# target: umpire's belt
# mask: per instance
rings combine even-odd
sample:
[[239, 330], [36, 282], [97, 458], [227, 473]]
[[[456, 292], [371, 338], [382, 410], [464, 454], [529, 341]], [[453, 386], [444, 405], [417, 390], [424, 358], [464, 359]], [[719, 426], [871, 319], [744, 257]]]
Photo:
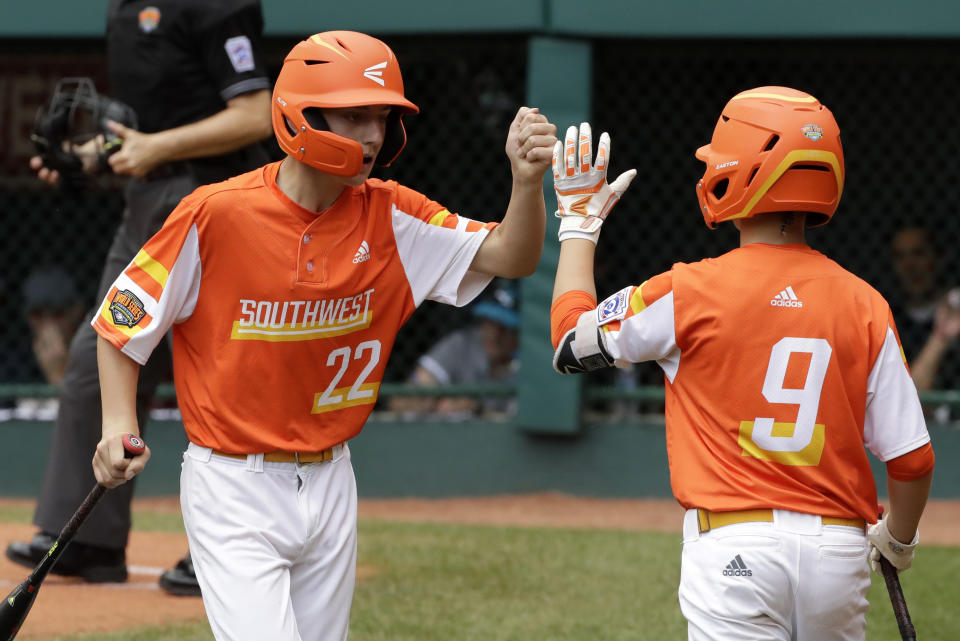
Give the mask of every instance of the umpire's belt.
[[[278, 451], [263, 453], [263, 460], [266, 462], [279, 462], [305, 464], [330, 461], [334, 459], [336, 453], [342, 449], [343, 444], [338, 444], [318, 452], [298, 452]], [[217, 450], [212, 450], [212, 454], [224, 457], [245, 460], [248, 458], [248, 454], [239, 454], [229, 453]]]
[[[716, 528], [739, 523], [752, 522], [774, 522], [773, 509], [761, 509], [715, 512], [704, 509], [698, 507], [697, 512], [698, 529], [701, 534]], [[862, 518], [821, 517], [822, 525], [834, 525], [852, 527], [864, 530], [866, 524]]]

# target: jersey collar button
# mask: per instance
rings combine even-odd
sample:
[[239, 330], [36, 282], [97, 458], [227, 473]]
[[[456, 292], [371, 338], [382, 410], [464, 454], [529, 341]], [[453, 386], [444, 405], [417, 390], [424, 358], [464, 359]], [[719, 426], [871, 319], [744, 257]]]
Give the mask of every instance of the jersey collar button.
[[303, 237], [303, 243], [306, 244], [310, 242], [312, 237], [310, 234], [305, 234]]
[[307, 270], [308, 271], [312, 272], [314, 267], [313, 261], [307, 261], [306, 265], [305, 266]]

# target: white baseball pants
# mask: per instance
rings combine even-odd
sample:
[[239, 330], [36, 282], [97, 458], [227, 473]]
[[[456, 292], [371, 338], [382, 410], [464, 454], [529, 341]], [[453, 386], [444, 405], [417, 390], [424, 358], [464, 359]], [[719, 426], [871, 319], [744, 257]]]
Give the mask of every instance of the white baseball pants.
[[183, 518], [206, 612], [215, 638], [219, 641], [340, 641], [346, 640], [355, 581], [357, 500], [355, 479], [347, 445], [336, 447], [333, 461], [308, 464], [263, 462], [262, 455], [250, 455], [246, 460], [224, 457], [191, 443], [184, 455], [181, 476], [181, 503]]
[[696, 510], [686, 510], [683, 525], [683, 547], [679, 598], [682, 611], [688, 623], [688, 640], [693, 641], [863, 641], [865, 637], [865, 615], [869, 606], [865, 596], [870, 583], [867, 539], [862, 529], [822, 524], [819, 516], [774, 509], [774, 522], [749, 522], [718, 527], [702, 534], [698, 531]]

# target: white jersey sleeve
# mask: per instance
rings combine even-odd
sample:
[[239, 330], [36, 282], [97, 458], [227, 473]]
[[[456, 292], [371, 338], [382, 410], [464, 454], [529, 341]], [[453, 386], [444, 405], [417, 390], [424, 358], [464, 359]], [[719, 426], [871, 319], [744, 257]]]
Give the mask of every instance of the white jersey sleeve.
[[463, 306], [475, 298], [492, 279], [492, 275], [469, 271], [469, 267], [489, 231], [486, 226], [443, 210], [426, 221], [411, 213], [406, 212], [394, 205], [392, 209], [392, 222], [398, 251], [415, 303], [418, 307], [425, 299], [457, 306]]
[[603, 338], [606, 349], [615, 360], [633, 363], [648, 361], [656, 361], [671, 382], [675, 376], [679, 365], [681, 353], [676, 341], [673, 292], [668, 291], [648, 302], [644, 300], [644, 284], [639, 287], [628, 287], [602, 301], [592, 313], [597, 315], [597, 322], [603, 329]]
[[869, 375], [867, 383], [867, 401], [864, 424], [864, 444], [881, 461], [885, 462], [910, 452], [928, 443], [930, 439], [914, 382], [909, 374], [893, 329], [888, 328], [884, 344]]
[[166, 224], [140, 251], [112, 285], [91, 323], [95, 330], [133, 360], [143, 365], [173, 324], [188, 319], [196, 303], [200, 285], [201, 266], [197, 228], [189, 216], [171, 215]]

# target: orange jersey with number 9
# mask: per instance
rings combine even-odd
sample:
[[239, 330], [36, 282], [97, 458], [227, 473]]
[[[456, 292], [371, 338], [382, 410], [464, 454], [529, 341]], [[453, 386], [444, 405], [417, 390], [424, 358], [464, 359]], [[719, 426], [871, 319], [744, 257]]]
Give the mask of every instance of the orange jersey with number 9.
[[666, 434], [672, 488], [681, 505], [720, 511], [759, 508], [778, 508], [819, 515], [876, 519], [876, 488], [864, 446], [885, 462], [930, 442], [919, 401], [904, 359], [888, 304], [873, 288], [809, 246], [751, 244], [721, 256], [691, 264], [681, 264], [637, 287], [629, 287], [600, 303], [596, 311], [611, 356], [633, 362], [656, 360], [666, 373]]

